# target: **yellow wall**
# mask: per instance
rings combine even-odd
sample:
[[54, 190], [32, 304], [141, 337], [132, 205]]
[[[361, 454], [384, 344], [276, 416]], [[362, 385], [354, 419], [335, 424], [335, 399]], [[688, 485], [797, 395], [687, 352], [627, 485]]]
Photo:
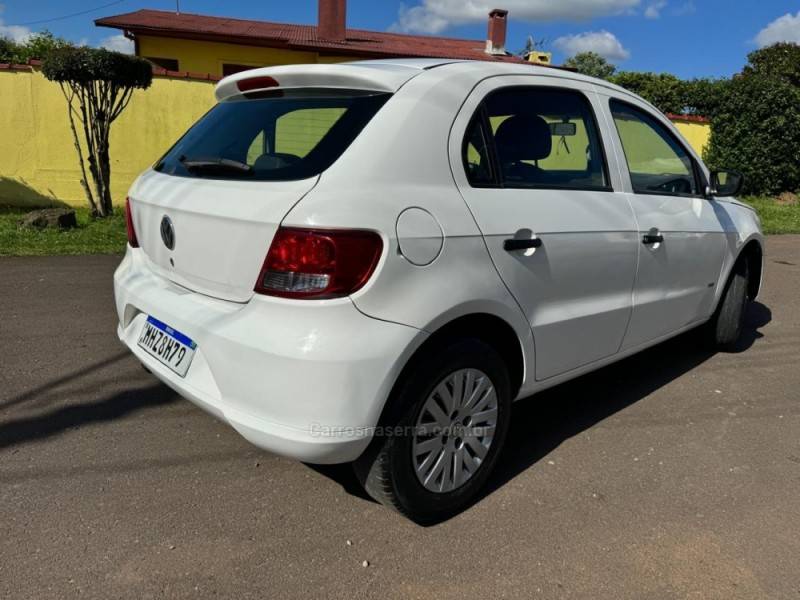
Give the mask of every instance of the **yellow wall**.
[[705, 149], [709, 141], [711, 130], [709, 123], [702, 123], [687, 121], [676, 119], [673, 123], [681, 134], [698, 153], [702, 156]]
[[[86, 200], [81, 186], [77, 158], [68, 124], [66, 102], [57, 84], [49, 82], [39, 72], [0, 70], [0, 205], [27, 206], [40, 206], [58, 202], [74, 205], [86, 205]], [[129, 106], [112, 127], [111, 142], [112, 177], [112, 194], [115, 204], [123, 202], [132, 181], [167, 150], [214, 102], [212, 82], [175, 78], [155, 77], [151, 89], [135, 92]], [[677, 128], [697, 150], [701, 150], [707, 142], [710, 129], [707, 124], [677, 122]], [[198, 63], [197, 70], [208, 70]]]
[[139, 56], [178, 59], [178, 70], [217, 75], [222, 75], [222, 63], [249, 65], [255, 67], [289, 64], [334, 63], [354, 60], [354, 57], [322, 55], [316, 52], [310, 52], [233, 44], [157, 37], [137, 35]]
[[[47, 81], [39, 71], [0, 71], [0, 205], [33, 206], [59, 201], [74, 205], [86, 205], [86, 200], [80, 182], [79, 168], [67, 117], [67, 105], [58, 85]], [[210, 82], [155, 77], [151, 89], [136, 91], [127, 109], [111, 127], [112, 196], [115, 203], [123, 202], [132, 181], [167, 150], [187, 128], [212, 106], [214, 84]]]

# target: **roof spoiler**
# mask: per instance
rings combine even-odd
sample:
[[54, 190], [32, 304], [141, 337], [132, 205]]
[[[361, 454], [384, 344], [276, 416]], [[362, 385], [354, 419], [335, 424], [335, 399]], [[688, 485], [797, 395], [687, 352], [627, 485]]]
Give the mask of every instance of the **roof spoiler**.
[[286, 90], [306, 88], [350, 89], [388, 93], [394, 93], [407, 81], [422, 71], [402, 66], [388, 68], [384, 65], [379, 66], [342, 64], [323, 65], [317, 64], [258, 68], [241, 72], [222, 79], [215, 88], [215, 95], [218, 102], [247, 93], [266, 90]]

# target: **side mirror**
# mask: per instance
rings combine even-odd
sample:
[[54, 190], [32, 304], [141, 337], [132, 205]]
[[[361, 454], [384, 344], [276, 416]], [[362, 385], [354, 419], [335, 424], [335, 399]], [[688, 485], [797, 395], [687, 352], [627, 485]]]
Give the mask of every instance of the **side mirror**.
[[728, 170], [715, 170], [711, 172], [710, 195], [724, 197], [736, 196], [741, 192], [744, 182], [744, 178], [742, 174], [736, 171]]

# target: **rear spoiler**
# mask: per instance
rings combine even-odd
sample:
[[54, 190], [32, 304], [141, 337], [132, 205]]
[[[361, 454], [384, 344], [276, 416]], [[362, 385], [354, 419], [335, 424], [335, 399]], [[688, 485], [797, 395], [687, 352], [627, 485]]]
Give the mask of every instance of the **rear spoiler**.
[[310, 65], [293, 65], [259, 68], [241, 72], [222, 79], [215, 88], [216, 100], [220, 101], [247, 93], [266, 90], [286, 90], [308, 88], [350, 89], [386, 93], [394, 93], [406, 82], [423, 71], [402, 66], [333, 64], [312, 64]]

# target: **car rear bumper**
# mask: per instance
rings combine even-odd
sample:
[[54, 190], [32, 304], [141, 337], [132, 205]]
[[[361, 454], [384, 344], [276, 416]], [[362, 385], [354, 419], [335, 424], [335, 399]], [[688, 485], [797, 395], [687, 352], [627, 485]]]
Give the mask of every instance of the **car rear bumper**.
[[[411, 352], [420, 344], [426, 333], [411, 327], [374, 319], [361, 314], [349, 299], [304, 302], [257, 296], [244, 304], [225, 301], [194, 293], [152, 273], [142, 251], [129, 249], [114, 277], [116, 303], [119, 319], [118, 336], [147, 368], [173, 390], [230, 425], [253, 444], [272, 452], [310, 463], [337, 463], [355, 460], [367, 447], [391, 387]], [[136, 343], [147, 315], [151, 315], [190, 337], [198, 346], [186, 376], [180, 377], [140, 348]]]

